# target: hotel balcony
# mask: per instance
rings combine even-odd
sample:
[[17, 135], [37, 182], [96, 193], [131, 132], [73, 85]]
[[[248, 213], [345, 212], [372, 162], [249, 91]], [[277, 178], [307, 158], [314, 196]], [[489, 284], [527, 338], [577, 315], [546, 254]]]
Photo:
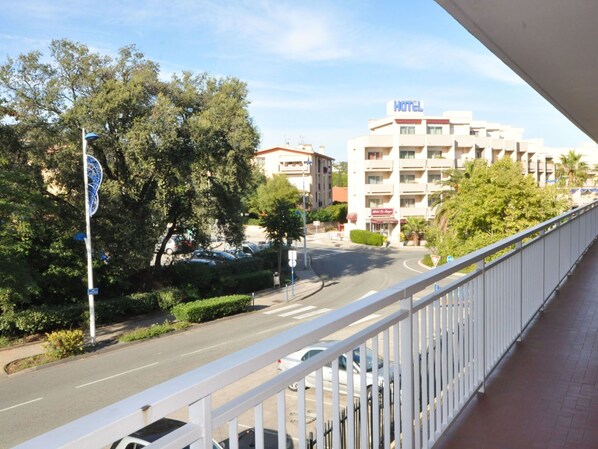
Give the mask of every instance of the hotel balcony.
[[[180, 449], [189, 445], [209, 449], [216, 434], [227, 438], [227, 448], [240, 448], [239, 439], [247, 427], [253, 428], [256, 448], [263, 449], [265, 431], [274, 432], [278, 448], [287, 448], [289, 432], [299, 449], [312, 447], [315, 440], [318, 448], [432, 448], [437, 449], [544, 448], [561, 447], [585, 449], [598, 447], [598, 299], [594, 293], [598, 277], [598, 201], [554, 218], [487, 247], [347, 305], [170, 380], [17, 446], [21, 449], [100, 449], [160, 418], [183, 410], [189, 423], [148, 446], [163, 449]], [[277, 359], [374, 315], [365, 328], [351, 332], [317, 355], [275, 376], [267, 371]], [[367, 351], [380, 361], [369, 372], [347, 376], [338, 359], [366, 358]], [[227, 387], [261, 370], [260, 381], [233, 395]], [[400, 208], [401, 216], [425, 215], [425, 208]], [[306, 396], [315, 397], [314, 408], [306, 408]], [[330, 379], [322, 377], [324, 367], [332, 373]], [[286, 391], [291, 384], [299, 386], [296, 392]], [[378, 379], [376, 389], [370, 387], [372, 379]], [[314, 387], [305, 389], [307, 377]]]
[[400, 134], [399, 137], [399, 143], [400, 147], [424, 147], [426, 143], [426, 135], [420, 134]]
[[425, 194], [427, 190], [427, 183], [410, 182], [399, 183], [399, 192], [402, 194]]
[[386, 183], [379, 184], [365, 184], [364, 189], [366, 195], [392, 195], [394, 192], [394, 184]]
[[417, 216], [418, 217], [425, 217], [427, 216], [428, 208], [424, 207], [401, 207], [399, 210], [401, 219], [402, 218], [411, 217]]
[[424, 170], [426, 167], [426, 163], [427, 159], [423, 158], [416, 158], [414, 159], [399, 159], [399, 168], [404, 170], [407, 169], [415, 169]]
[[454, 143], [454, 135], [436, 135], [430, 134], [432, 135], [427, 135], [426, 143], [427, 141], [427, 146], [442, 147], [452, 147]]
[[431, 158], [427, 160], [427, 168], [430, 169], [450, 169], [455, 167], [455, 163], [454, 159], [436, 158]]
[[393, 160], [388, 160], [380, 159], [378, 160], [365, 160], [364, 167], [365, 171], [393, 171]]

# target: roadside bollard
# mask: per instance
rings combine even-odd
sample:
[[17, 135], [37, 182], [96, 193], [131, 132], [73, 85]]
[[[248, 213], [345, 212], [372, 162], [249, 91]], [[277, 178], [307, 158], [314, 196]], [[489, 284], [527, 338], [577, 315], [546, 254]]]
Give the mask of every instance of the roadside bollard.
[[255, 308], [255, 292], [252, 292], [252, 308]]
[[286, 301], [288, 304], [289, 298], [288, 300], [289, 295], [288, 288], [288, 284], [285, 284], [286, 294]]

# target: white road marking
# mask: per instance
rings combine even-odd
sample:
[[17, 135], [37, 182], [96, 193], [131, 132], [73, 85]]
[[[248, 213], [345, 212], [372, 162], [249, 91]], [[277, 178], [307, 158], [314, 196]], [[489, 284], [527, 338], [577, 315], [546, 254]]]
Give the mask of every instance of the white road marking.
[[322, 308], [302, 315], [293, 317], [293, 318], [298, 320], [306, 318], [324, 313], [325, 313], [331, 310], [331, 309], [326, 308]]
[[40, 397], [35, 399], [18, 404], [2, 409], [0, 409], [0, 412], [4, 412], [19, 407], [29, 404], [39, 401], [43, 399], [43, 397]]
[[371, 314], [349, 325], [350, 326], [354, 326], [362, 323], [379, 317], [381, 315], [375, 314]]
[[358, 301], [362, 299], [372, 295], [373, 294], [377, 293], [377, 290], [373, 290], [369, 291], [364, 295], [354, 301]]
[[415, 272], [419, 273], [423, 273], [423, 271], [420, 271], [412, 268], [407, 265], [407, 262], [411, 260], [417, 260], [415, 259], [409, 259], [404, 261], [403, 262], [403, 266], [408, 269]]
[[282, 317], [286, 317], [290, 316], [306, 311], [311, 310], [316, 308], [316, 306], [306, 306], [300, 309], [291, 311], [283, 314], [279, 314], [278, 316]]
[[296, 323], [290, 322], [288, 322], [286, 323], [276, 327], [269, 328], [263, 331], [258, 332], [256, 335], [259, 335], [268, 333], [272, 332], [276, 330], [282, 329], [286, 327], [288, 327], [295, 324]]
[[118, 377], [127, 374], [141, 370], [159, 364], [159, 362], [155, 362], [155, 363], [150, 364], [136, 368], [123, 372], [114, 375], [101, 379], [84, 384], [74, 387], [77, 389], [81, 388], [98, 383]]
[[197, 350], [186, 353], [180, 355], [180, 357], [184, 357], [186, 356], [195, 354], [201, 352], [211, 349], [229, 344], [229, 342], [224, 342], [219, 344], [201, 348]]
[[267, 314], [273, 314], [286, 310], [292, 309], [300, 306], [300, 304], [294, 304], [279, 308], [278, 308], [264, 312], [262, 313]]

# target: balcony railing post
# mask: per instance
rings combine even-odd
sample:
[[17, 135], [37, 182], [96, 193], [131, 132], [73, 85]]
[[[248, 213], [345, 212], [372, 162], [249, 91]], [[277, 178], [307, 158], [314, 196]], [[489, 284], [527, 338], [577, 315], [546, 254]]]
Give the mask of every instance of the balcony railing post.
[[542, 298], [542, 302], [540, 308], [541, 311], [543, 311], [545, 300], [546, 302], [546, 230], [542, 229], [540, 233], [542, 240]]
[[485, 280], [485, 260], [480, 260], [477, 264], [476, 270], [480, 273], [479, 278], [479, 306], [477, 316], [477, 333], [476, 337], [477, 345], [477, 352], [476, 357], [478, 362], [479, 380], [481, 379], [481, 385], [478, 392], [482, 394], [485, 393], [486, 365], [486, 303]]
[[522, 342], [522, 335], [524, 326], [523, 321], [523, 256], [522, 243], [520, 240], [516, 245], [516, 250], [519, 256], [519, 263], [518, 284], [519, 306], [519, 331], [517, 341]]
[[402, 437], [403, 447], [409, 448], [413, 447], [414, 437], [414, 403], [413, 380], [413, 329], [412, 298], [411, 296], [400, 301], [401, 309], [409, 311], [409, 317], [400, 323], [400, 345], [401, 351], [400, 356], [401, 362], [400, 377], [400, 381], [402, 396], [401, 405]]
[[188, 406], [188, 414], [189, 422], [195, 424], [201, 428], [203, 428], [202, 437], [200, 440], [190, 445], [190, 449], [212, 449], [212, 435], [211, 396], [207, 396]]

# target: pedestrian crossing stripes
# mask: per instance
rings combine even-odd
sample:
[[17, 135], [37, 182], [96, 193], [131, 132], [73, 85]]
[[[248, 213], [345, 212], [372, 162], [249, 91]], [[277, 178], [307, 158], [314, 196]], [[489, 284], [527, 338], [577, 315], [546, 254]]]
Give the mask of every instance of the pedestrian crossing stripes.
[[[263, 312], [263, 314], [270, 315], [274, 315], [286, 318], [292, 318], [298, 320], [309, 318], [326, 313], [333, 309], [319, 307], [311, 305], [293, 304], [285, 306]], [[354, 326], [377, 318], [381, 315], [375, 314], [371, 314], [351, 324], [350, 326]]]

